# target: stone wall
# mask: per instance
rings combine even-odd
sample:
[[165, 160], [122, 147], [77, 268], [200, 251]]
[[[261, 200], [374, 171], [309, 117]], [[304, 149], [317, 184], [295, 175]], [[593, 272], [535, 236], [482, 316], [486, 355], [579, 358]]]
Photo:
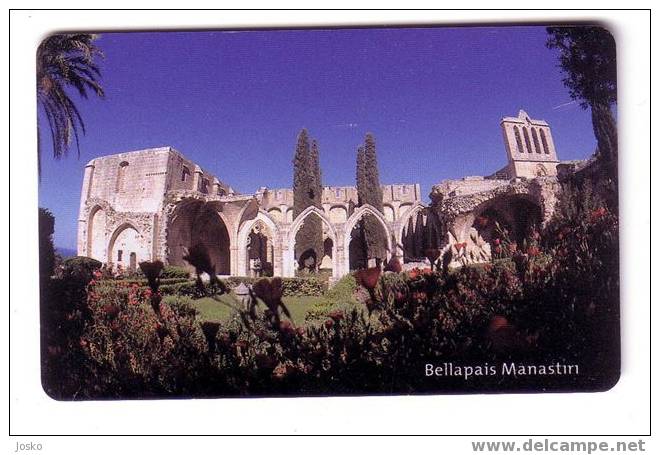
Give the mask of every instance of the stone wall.
[[[310, 208], [293, 219], [293, 190], [261, 188], [252, 195], [236, 195], [232, 188], [170, 147], [148, 149], [96, 158], [87, 164], [82, 187], [78, 228], [78, 255], [93, 257], [113, 266], [132, 268], [141, 261], [159, 259], [169, 264], [187, 265], [183, 258], [189, 248], [198, 243], [206, 245], [219, 274], [248, 275], [254, 272], [255, 255], [262, 255], [275, 275], [292, 276], [297, 272], [294, 254], [296, 233], [309, 217], [319, 217], [322, 222], [327, 255], [319, 261], [332, 268], [333, 277], [338, 278], [350, 271], [352, 230], [363, 217], [374, 217], [385, 233], [387, 260], [396, 255], [412, 264], [423, 264], [424, 249], [430, 247], [448, 249], [461, 245], [461, 251], [455, 251], [454, 265], [489, 260], [494, 222], [509, 226], [513, 235], [520, 236], [535, 223], [542, 225], [551, 217], [560, 187], [556, 177], [558, 161], [549, 126], [543, 120], [532, 120], [523, 110], [517, 117], [505, 117], [501, 122], [508, 161], [507, 165], [489, 177], [473, 176], [444, 181], [432, 187], [430, 207], [422, 203], [419, 184], [401, 184], [383, 185], [383, 213], [370, 206], [357, 207], [357, 192], [354, 186], [324, 187], [321, 208]], [[559, 165], [563, 172], [570, 172], [575, 167]], [[258, 254], [253, 241], [261, 244]], [[519, 135], [527, 130], [527, 140]]]

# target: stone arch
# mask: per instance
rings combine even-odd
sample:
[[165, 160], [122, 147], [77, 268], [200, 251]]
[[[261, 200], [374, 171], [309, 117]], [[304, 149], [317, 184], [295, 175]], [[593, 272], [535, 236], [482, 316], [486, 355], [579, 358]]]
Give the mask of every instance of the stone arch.
[[[424, 259], [424, 250], [427, 248], [440, 248], [443, 241], [440, 223], [434, 211], [425, 206], [420, 203], [416, 203], [400, 218], [401, 222], [397, 232], [397, 241], [403, 248], [403, 259], [405, 263], [407, 260]], [[410, 245], [411, 241], [416, 241], [416, 245]]]
[[548, 143], [543, 129], [540, 129], [540, 133], [541, 141], [543, 146], [543, 150], [545, 154], [549, 154], [549, 152]]
[[398, 212], [396, 219], [401, 220], [405, 213], [412, 208], [415, 204], [408, 202], [406, 202], [399, 205]]
[[148, 243], [145, 237], [133, 223], [129, 222], [124, 222], [114, 230], [108, 245], [107, 252], [108, 263], [116, 266], [120, 266], [124, 270], [130, 270], [132, 265], [136, 266], [140, 261], [147, 261], [151, 259], [150, 251]]
[[104, 263], [108, 262], [107, 251], [107, 237], [106, 233], [107, 213], [100, 205], [95, 205], [89, 212], [87, 227], [87, 237], [86, 252], [88, 257], [96, 259]]
[[514, 126], [513, 129], [517, 147], [517, 152], [521, 154], [524, 153], [524, 149], [518, 126]]
[[167, 222], [167, 263], [174, 265], [185, 266], [192, 271], [192, 267], [182, 258], [192, 246], [201, 244], [208, 252], [217, 274], [222, 275], [230, 275], [231, 263], [231, 225], [227, 224], [227, 219], [222, 213], [200, 199], [183, 200], [177, 204]]
[[280, 232], [276, 221], [265, 210], [259, 210], [256, 216], [252, 219], [244, 221], [239, 230], [237, 240], [239, 256], [238, 269], [239, 274], [244, 274], [248, 275], [251, 273], [249, 251], [248, 251], [250, 236], [254, 228], [259, 224], [263, 225], [270, 235], [266, 235], [270, 240], [272, 248], [272, 252], [266, 252], [271, 256], [270, 261], [272, 268], [272, 274], [275, 276], [281, 275], [281, 261], [279, 260], [280, 252]]
[[537, 133], [537, 129], [535, 128], [531, 128], [532, 132], [532, 137], [535, 149], [535, 152], [538, 154], [542, 153]]
[[349, 218], [345, 224], [344, 231], [344, 250], [345, 270], [350, 270], [350, 247], [352, 236], [352, 232], [359, 220], [368, 215], [373, 216], [384, 230], [386, 239], [386, 254], [384, 260], [387, 261], [393, 253], [392, 242], [392, 234], [388, 224], [382, 213], [374, 207], [368, 204], [364, 204], [356, 209]]
[[502, 195], [483, 202], [473, 210], [468, 232], [471, 241], [479, 245], [483, 243], [490, 243], [500, 235], [496, 231], [496, 222], [509, 232], [509, 236], [512, 241], [521, 242], [532, 225], [540, 225], [542, 221], [542, 208], [534, 198], [527, 194], [515, 194], [513, 195]]
[[532, 153], [532, 147], [529, 134], [528, 129], [527, 127], [523, 127], [523, 134], [525, 142], [525, 145], [528, 153]]
[[298, 232], [307, 218], [314, 215], [319, 217], [327, 230], [328, 236], [332, 241], [332, 271], [334, 278], [339, 278], [341, 274], [339, 259], [337, 252], [339, 247], [338, 242], [338, 234], [330, 220], [321, 209], [311, 205], [301, 212], [293, 221], [289, 230], [286, 243], [287, 247], [285, 256], [283, 260], [284, 276], [295, 276], [295, 267], [294, 263], [295, 259], [295, 250], [296, 236]]

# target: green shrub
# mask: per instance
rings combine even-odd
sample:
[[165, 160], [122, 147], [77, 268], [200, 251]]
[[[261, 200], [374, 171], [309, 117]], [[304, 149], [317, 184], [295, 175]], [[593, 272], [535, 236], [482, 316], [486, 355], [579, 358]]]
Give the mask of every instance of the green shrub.
[[164, 268], [161, 274], [161, 283], [164, 283], [164, 279], [175, 279], [186, 280], [190, 278], [190, 272], [185, 267], [179, 266], [168, 265], [164, 267]]
[[66, 280], [75, 280], [79, 282], [87, 283], [93, 279], [95, 270], [100, 270], [102, 265], [100, 261], [87, 257], [79, 256], [66, 259], [63, 263], [62, 272], [62, 278]]
[[[321, 280], [315, 277], [291, 277], [287, 278], [282, 278], [282, 288], [283, 296], [293, 296], [297, 297], [308, 296], [322, 296], [327, 289], [327, 285]], [[229, 277], [220, 281], [232, 289], [243, 283], [247, 285], [252, 285], [262, 278], [244, 277]]]
[[320, 300], [311, 308], [306, 317], [308, 321], [317, 320], [322, 317], [325, 317], [328, 312], [336, 308], [348, 306], [355, 306], [357, 302], [354, 295], [357, 288], [357, 282], [352, 274], [347, 274], [338, 281], [330, 288], [326, 292]]

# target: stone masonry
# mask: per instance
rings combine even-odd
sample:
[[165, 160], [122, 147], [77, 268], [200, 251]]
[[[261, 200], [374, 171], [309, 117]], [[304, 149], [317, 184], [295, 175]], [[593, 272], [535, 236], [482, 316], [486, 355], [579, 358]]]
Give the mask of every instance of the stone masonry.
[[200, 243], [206, 247], [219, 275], [245, 276], [266, 271], [277, 276], [295, 276], [298, 266], [294, 253], [296, 234], [308, 217], [315, 216], [322, 220], [326, 250], [319, 262], [321, 269], [331, 269], [335, 279], [349, 272], [353, 266], [351, 242], [357, 223], [365, 216], [375, 217], [385, 232], [387, 257], [398, 256], [411, 265], [424, 260], [419, 251], [412, 251], [413, 238], [423, 238], [426, 245], [447, 249], [464, 242], [467, 246], [455, 255], [455, 264], [484, 261], [489, 260], [494, 221], [507, 226], [513, 236], [522, 236], [531, 225], [544, 223], [552, 215], [559, 186], [556, 175], [559, 163], [549, 125], [541, 120], [532, 120], [522, 109], [517, 117], [504, 117], [501, 122], [508, 162], [505, 167], [491, 175], [443, 181], [432, 188], [430, 206], [423, 205], [419, 184], [383, 185], [383, 213], [368, 205], [357, 206], [356, 187], [325, 187], [322, 200], [323, 209], [311, 207], [293, 219], [293, 190], [261, 188], [253, 194], [236, 194], [232, 188], [170, 147], [141, 150], [96, 158], [86, 165], [82, 188], [78, 225], [78, 255], [96, 258], [112, 268], [135, 269], [140, 261], [158, 259], [170, 264], [188, 266], [183, 257], [189, 248]]

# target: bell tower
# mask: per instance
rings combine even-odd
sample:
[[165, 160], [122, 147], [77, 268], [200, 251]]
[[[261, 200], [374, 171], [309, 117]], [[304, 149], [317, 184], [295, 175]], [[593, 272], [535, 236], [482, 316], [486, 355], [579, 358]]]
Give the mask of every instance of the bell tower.
[[543, 120], [531, 119], [524, 110], [520, 110], [517, 117], [505, 117], [501, 120], [501, 124], [508, 160], [507, 172], [510, 178], [516, 178], [520, 177], [531, 178], [546, 176], [557, 176], [556, 167], [558, 160], [554, 143], [549, 125]]

